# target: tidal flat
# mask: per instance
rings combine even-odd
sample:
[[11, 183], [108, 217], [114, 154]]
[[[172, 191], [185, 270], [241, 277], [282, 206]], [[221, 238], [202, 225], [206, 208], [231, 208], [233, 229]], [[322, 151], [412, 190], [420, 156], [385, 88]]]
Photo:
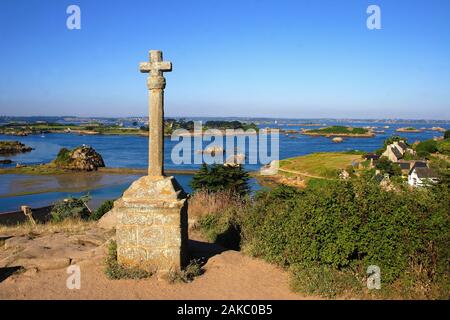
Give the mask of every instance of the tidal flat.
[[127, 183], [130, 183], [143, 175], [133, 174], [111, 174], [100, 172], [74, 172], [72, 173], [66, 173], [50, 175], [5, 174], [0, 176], [0, 198], [20, 196], [34, 194], [54, 192], [71, 192], [75, 193]]

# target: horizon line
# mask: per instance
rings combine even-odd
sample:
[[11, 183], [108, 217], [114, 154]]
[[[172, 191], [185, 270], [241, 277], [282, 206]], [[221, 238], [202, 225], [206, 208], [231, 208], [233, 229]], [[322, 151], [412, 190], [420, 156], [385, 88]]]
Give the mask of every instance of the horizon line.
[[[407, 118], [395, 117], [379, 118], [339, 117], [309, 117], [305, 118], [297, 117], [284, 117], [262, 116], [200, 116], [196, 115], [184, 116], [179, 116], [165, 115], [164, 118], [239, 118], [262, 119], [278, 119], [287, 120], [291, 119], [295, 120], [299, 119], [304, 120], [390, 120], [423, 121], [435, 121], [450, 122], [450, 119], [417, 118]], [[0, 115], [0, 118], [14, 117], [15, 118], [37, 118], [41, 117], [58, 118], [101, 118], [106, 119], [129, 118], [148, 118], [148, 115], [144, 116], [139, 115], [123, 116], [93, 116], [71, 115], [35, 115], [27, 116], [19, 115], [21, 116], [13, 115]]]

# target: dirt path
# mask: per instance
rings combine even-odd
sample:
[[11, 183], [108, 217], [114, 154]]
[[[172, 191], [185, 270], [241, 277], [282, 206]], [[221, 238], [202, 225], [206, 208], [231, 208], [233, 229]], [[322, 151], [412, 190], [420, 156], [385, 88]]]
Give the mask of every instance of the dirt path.
[[[93, 239], [79, 238], [76, 246], [72, 236], [66, 238], [71, 242], [64, 245], [64, 235], [58, 234], [52, 238], [38, 237], [31, 241], [38, 241], [22, 251], [18, 264], [24, 263], [24, 257], [31, 257], [39, 252], [40, 248], [44, 246], [48, 252], [52, 251], [53, 242], [58, 241], [53, 253], [49, 257], [58, 263], [40, 270], [30, 267], [26, 272], [8, 275], [14, 263], [10, 263], [8, 268], [0, 268], [0, 299], [298, 299], [313, 298], [299, 295], [290, 291], [288, 283], [288, 274], [281, 269], [257, 259], [252, 258], [235, 251], [226, 250], [216, 245], [196, 240], [189, 240], [190, 251], [195, 257], [205, 259], [204, 274], [198, 277], [191, 283], [170, 284], [165, 280], [159, 280], [155, 278], [144, 280], [108, 280], [103, 272], [103, 262], [105, 255], [104, 246], [93, 246]], [[74, 256], [73, 262], [81, 267], [81, 290], [69, 290], [66, 286], [67, 277], [66, 266], [57, 268], [62, 259], [70, 255]], [[10, 246], [19, 246], [31, 240], [19, 238], [16, 242], [12, 241]], [[7, 258], [4, 254], [3, 261]]]

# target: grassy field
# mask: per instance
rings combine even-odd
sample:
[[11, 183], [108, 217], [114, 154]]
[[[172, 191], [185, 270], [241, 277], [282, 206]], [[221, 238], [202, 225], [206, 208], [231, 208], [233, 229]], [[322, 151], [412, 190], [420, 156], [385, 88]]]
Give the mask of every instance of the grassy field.
[[323, 153], [316, 153], [300, 157], [285, 159], [280, 161], [280, 169], [282, 170], [298, 172], [308, 176], [328, 178], [335, 177], [338, 170], [343, 169], [351, 165], [353, 161], [362, 161], [362, 154], [354, 153], [325, 152]]

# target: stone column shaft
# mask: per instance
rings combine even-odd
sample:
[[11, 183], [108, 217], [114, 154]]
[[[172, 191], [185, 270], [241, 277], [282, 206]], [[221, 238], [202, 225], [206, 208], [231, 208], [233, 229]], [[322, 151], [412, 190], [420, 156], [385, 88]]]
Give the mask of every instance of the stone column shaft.
[[164, 100], [164, 92], [162, 88], [149, 89], [149, 111], [150, 115], [149, 124], [149, 162], [148, 175], [153, 177], [164, 176], [164, 165], [163, 161], [164, 157], [164, 122], [163, 124], [164, 114], [163, 108]]

